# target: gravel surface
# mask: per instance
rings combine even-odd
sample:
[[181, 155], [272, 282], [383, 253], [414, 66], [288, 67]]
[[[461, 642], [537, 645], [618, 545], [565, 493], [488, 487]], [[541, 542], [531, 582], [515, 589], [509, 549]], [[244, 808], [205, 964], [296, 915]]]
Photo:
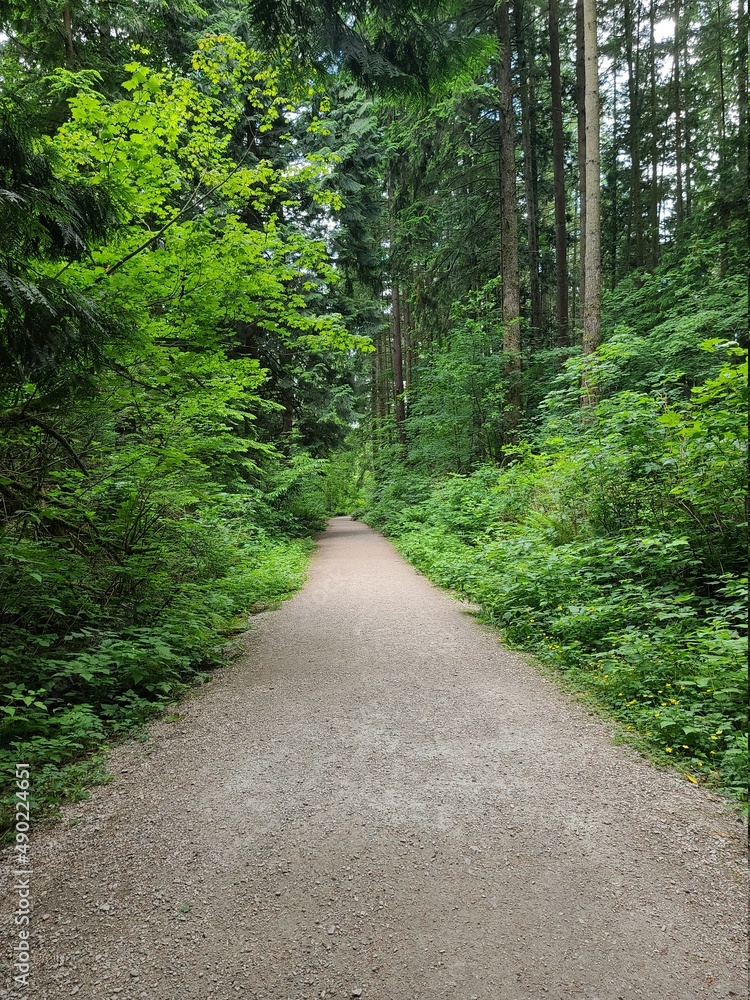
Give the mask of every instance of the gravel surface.
[[[181, 705], [177, 721], [152, 725], [149, 740], [120, 746], [110, 758], [114, 782], [66, 810], [64, 823], [33, 838], [32, 984], [26, 995], [41, 1000], [73, 996], [95, 1000], [302, 1000], [363, 997], [367, 1000], [521, 1000], [529, 997], [667, 1000], [748, 996], [744, 944], [747, 876], [744, 827], [725, 811], [717, 798], [673, 772], [661, 772], [609, 739], [607, 728], [482, 629], [460, 603], [432, 587], [368, 527], [337, 517], [322, 537], [305, 589], [276, 612], [264, 614], [244, 639], [245, 655]], [[4, 949], [0, 996], [9, 992], [13, 895], [3, 895], [2, 913], [10, 944]]]

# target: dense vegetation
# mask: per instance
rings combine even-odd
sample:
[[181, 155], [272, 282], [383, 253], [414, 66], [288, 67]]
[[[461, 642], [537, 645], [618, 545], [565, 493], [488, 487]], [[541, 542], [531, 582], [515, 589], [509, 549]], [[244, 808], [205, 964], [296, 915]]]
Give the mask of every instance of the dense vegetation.
[[[743, 799], [747, 786], [746, 551], [744, 454], [746, 446], [747, 366], [732, 337], [742, 326], [740, 277], [723, 281], [709, 241], [691, 251], [700, 258], [700, 280], [714, 276], [705, 294], [682, 276], [680, 291], [649, 330], [633, 329], [644, 308], [644, 290], [618, 289], [612, 300], [619, 322], [590, 364], [601, 401], [592, 409], [580, 409], [580, 359], [567, 363], [542, 403], [539, 423], [518, 445], [507, 447], [503, 466], [480, 464], [472, 471], [431, 475], [416, 432], [412, 451], [387, 462], [389, 476], [379, 478], [365, 515], [372, 524], [395, 536], [399, 549], [432, 579], [471, 598], [512, 644], [561, 669], [569, 683], [620, 720], [637, 741], [659, 757], [679, 761], [692, 777], [703, 772], [733, 795]], [[441, 413], [452, 418], [455, 435], [467, 434], [465, 403], [478, 376], [469, 359], [452, 358], [451, 371], [462, 393], [441, 382]], [[723, 335], [695, 345], [696, 304], [699, 300]], [[431, 461], [444, 461], [454, 439], [446, 432], [444, 451], [437, 451], [434, 433], [424, 443]], [[672, 259], [655, 270], [652, 281], [658, 289], [676, 278]], [[713, 312], [712, 305], [733, 302], [738, 306]]]
[[746, 779], [745, 587], [747, 19], [744, 2], [559, 3], [363, 2], [226, 3], [105, 6], [82, 0], [1, 4], [0, 191], [0, 710], [0, 764], [33, 763], [39, 804], [76, 791], [90, 766], [80, 761], [114, 734], [128, 731], [220, 662], [227, 637], [253, 608], [291, 592], [301, 581], [309, 537], [330, 514], [354, 511], [394, 537], [403, 552], [435, 580], [472, 597], [510, 642], [551, 663], [656, 753], [742, 797]]
[[[635, 742], [662, 761], [675, 760], [694, 781], [705, 777], [741, 800], [747, 795], [746, 551], [747, 273], [746, 15], [743, 5], [599, 5], [600, 83], [599, 204], [592, 207], [586, 131], [585, 3], [573, 9], [517, 1], [511, 19], [490, 24], [511, 52], [511, 104], [503, 104], [503, 60], [482, 75], [443, 90], [439, 99], [388, 122], [391, 298], [397, 306], [375, 354], [371, 488], [359, 511], [370, 523], [394, 536], [401, 551], [433, 579], [472, 598], [512, 645], [529, 650], [623, 726]], [[592, 296], [592, 280], [602, 294], [598, 328], [591, 329]], [[585, 247], [598, 223], [594, 265]], [[503, 134], [502, 115], [515, 120], [510, 136]]]
[[[101, 70], [30, 67], [2, 102], [0, 308], [3, 318], [0, 424], [2, 687], [2, 764], [21, 759], [33, 766], [41, 800], [78, 781], [66, 765], [113, 733], [128, 730], [216, 663], [239, 614], [294, 590], [302, 578], [308, 534], [326, 523], [325, 458], [351, 426], [364, 341], [338, 313], [331, 250], [315, 232], [315, 213], [327, 209], [326, 158], [303, 164], [296, 149], [323, 124], [320, 114], [299, 111], [295, 95], [308, 95], [301, 82], [281, 97], [278, 66], [226, 34], [199, 38], [183, 67], [151, 68], [143, 51], [126, 61], [109, 96]], [[10, 73], [13, 52], [6, 43], [4, 73]]]

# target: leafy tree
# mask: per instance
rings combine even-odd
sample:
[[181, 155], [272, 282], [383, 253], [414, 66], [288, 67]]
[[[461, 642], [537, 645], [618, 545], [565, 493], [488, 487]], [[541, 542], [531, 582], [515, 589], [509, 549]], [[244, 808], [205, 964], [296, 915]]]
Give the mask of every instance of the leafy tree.
[[[0, 494], [3, 498], [2, 571], [2, 734], [6, 744], [22, 745], [26, 756], [52, 769], [103, 738], [106, 728], [127, 726], [176, 693], [220, 652], [222, 629], [252, 601], [292, 589], [303, 552], [278, 538], [319, 529], [326, 513], [322, 463], [300, 447], [322, 454], [349, 431], [356, 394], [356, 353], [370, 343], [363, 334], [350, 333], [328, 299], [339, 278], [326, 243], [307, 224], [310, 204], [322, 210], [339, 202], [326, 181], [333, 154], [296, 155], [294, 136], [277, 127], [281, 119], [300, 117], [290, 96], [279, 94], [278, 70], [230, 36], [206, 36], [196, 45], [190, 74], [129, 61], [120, 94], [108, 97], [87, 84], [69, 99], [70, 117], [46, 136], [9, 125], [3, 176], [5, 218], [22, 223], [3, 247], [3, 380]], [[275, 131], [284, 156], [235, 155], [237, 127], [253, 119], [258, 136]], [[308, 116], [307, 130], [322, 128], [320, 113]], [[275, 425], [293, 411], [296, 429]]]

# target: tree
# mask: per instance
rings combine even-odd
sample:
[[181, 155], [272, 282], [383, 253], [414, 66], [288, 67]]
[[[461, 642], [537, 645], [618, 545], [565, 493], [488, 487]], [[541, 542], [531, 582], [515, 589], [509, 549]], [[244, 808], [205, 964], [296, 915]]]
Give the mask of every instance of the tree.
[[[540, 272], [538, 180], [536, 109], [536, 99], [534, 79], [534, 36], [527, 24], [524, 0], [518, 0], [514, 5], [515, 23], [515, 37], [518, 56], [519, 98], [521, 104], [524, 194], [528, 248], [528, 267], [530, 291], [530, 334], [532, 341], [540, 337], [542, 329], [542, 301]], [[526, 36], [528, 32], [531, 45], [527, 45]]]
[[66, 282], [64, 276], [69, 265], [88, 256], [91, 243], [112, 231], [118, 219], [106, 185], [93, 188], [74, 177], [60, 178], [54, 157], [40, 152], [36, 125], [6, 99], [0, 107], [0, 304], [2, 319], [0, 350], [4, 384], [19, 387], [31, 379], [46, 390], [84, 377], [85, 369], [97, 362], [107, 341], [113, 337], [116, 325], [95, 295], [85, 293]]
[[577, 163], [579, 220], [579, 244], [578, 248], [579, 266], [579, 297], [582, 323], [585, 298], [587, 217], [587, 174], [586, 91], [585, 29], [584, 22], [584, 0], [576, 0], [575, 17], [576, 60], [575, 64], [576, 76]]
[[567, 253], [567, 203], [565, 183], [565, 143], [563, 126], [562, 92], [560, 58], [559, 21], [557, 0], [549, 0], [550, 61], [554, 191], [556, 291], [556, 341], [559, 347], [568, 343], [568, 276]]
[[[629, 148], [631, 166], [630, 173], [630, 202], [628, 216], [626, 259], [627, 267], [642, 268], [644, 261], [644, 247], [640, 137], [640, 116], [641, 106], [640, 83], [640, 21], [635, 22], [633, 12], [633, 0], [624, 0], [624, 28], [628, 83], [628, 126]], [[635, 243], [631, 251], [631, 238]]]
[[[586, 192], [584, 278], [583, 305], [583, 354], [591, 354], [598, 348], [601, 340], [601, 256], [600, 252], [601, 234], [600, 201], [600, 122], [596, 0], [583, 0], [585, 119], [585, 174]], [[586, 398], [590, 401], [592, 397], [592, 389], [588, 385], [585, 389]]]
[[521, 335], [519, 264], [518, 241], [518, 208], [515, 153], [516, 126], [513, 105], [512, 60], [512, 42], [508, 1], [504, 0], [495, 8], [495, 23], [498, 45], [497, 78], [500, 134], [500, 176], [501, 192], [500, 215], [500, 233], [502, 260], [502, 316], [505, 333], [503, 347], [506, 358], [506, 374], [508, 387], [506, 414], [509, 438], [513, 438], [520, 415], [521, 400], [520, 393]]
[[[340, 279], [329, 245], [316, 231], [316, 211], [337, 206], [337, 192], [327, 187], [335, 156], [320, 149], [299, 157], [299, 140], [276, 126], [306, 113], [280, 85], [280, 69], [229, 35], [203, 35], [189, 59], [191, 72], [151, 67], [134, 57], [123, 69], [123, 87], [111, 95], [97, 91], [95, 73], [65, 75], [65, 86], [73, 89], [62, 124], [46, 113], [53, 103], [13, 116], [24, 103], [23, 87], [4, 97], [0, 170], [0, 314], [4, 360], [0, 385], [0, 622], [3, 632], [0, 728], [4, 741], [32, 739], [29, 754], [37, 762], [52, 745], [60, 760], [101, 739], [107, 725], [143, 717], [152, 702], [175, 696], [198, 670], [214, 661], [230, 619], [269, 591], [256, 587], [266, 538], [320, 529], [327, 510], [313, 487], [325, 454], [348, 434], [357, 406], [357, 349], [370, 347], [364, 334], [351, 334], [332, 305]], [[254, 155], [261, 143], [236, 153], [237, 135], [274, 136], [274, 157]], [[326, 132], [322, 99], [306, 130]]]
[[678, 228], [683, 221], [685, 212], [684, 204], [683, 181], [682, 100], [680, 65], [683, 53], [681, 43], [681, 20], [682, 16], [680, 0], [675, 0], [674, 7], [673, 86], [674, 97], [675, 137], [674, 143], [675, 155], [675, 178], [676, 182], [675, 205], [675, 222]]

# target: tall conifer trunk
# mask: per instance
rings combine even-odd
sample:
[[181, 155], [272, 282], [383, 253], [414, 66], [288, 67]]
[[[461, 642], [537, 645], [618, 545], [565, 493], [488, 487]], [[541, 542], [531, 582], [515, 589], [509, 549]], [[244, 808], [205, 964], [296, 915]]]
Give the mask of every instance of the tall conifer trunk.
[[76, 61], [76, 55], [73, 41], [72, 16], [70, 2], [66, 2], [63, 7], [63, 25], [65, 42], [66, 64], [69, 68], [73, 68]]
[[549, 0], [549, 21], [553, 158], [553, 181], [555, 228], [556, 288], [556, 346], [565, 346], [568, 342], [568, 274], [567, 251], [567, 212], [565, 182], [564, 143], [558, 7], [557, 0]]
[[405, 390], [407, 393], [412, 382], [413, 358], [413, 321], [410, 301], [408, 297], [402, 295], [401, 300], [401, 318], [402, 334], [403, 356], [403, 373]]
[[658, 150], [657, 115], [656, 62], [655, 23], [656, 12], [655, 1], [651, 0], [649, 11], [650, 98], [650, 130], [651, 148], [650, 152], [651, 170], [649, 201], [649, 213], [650, 247], [649, 262], [651, 270], [657, 266], [659, 258], [659, 213]]
[[612, 129], [611, 154], [608, 181], [610, 195], [609, 222], [609, 268], [610, 288], [615, 289], [618, 278], [618, 252], [620, 232], [620, 226], [618, 194], [618, 163], [620, 148], [619, 144], [618, 91], [617, 65], [613, 63], [612, 72]]
[[717, 34], [718, 42], [716, 51], [719, 75], [719, 115], [720, 131], [719, 160], [719, 177], [722, 184], [726, 181], [726, 142], [727, 106], [725, 76], [725, 61], [723, 40], [725, 35], [723, 9], [721, 0], [716, 0], [716, 13], [718, 21], [718, 30]]
[[675, 207], [675, 220], [678, 227], [684, 218], [683, 173], [682, 111], [681, 79], [680, 74], [681, 48], [680, 43], [681, 13], [680, 0], [675, 0], [674, 9], [674, 38], [673, 61], [675, 132], [675, 164], [676, 184]]
[[748, 24], [745, 0], [738, 0], [738, 59], [739, 135], [739, 158], [740, 182], [747, 192], [748, 179], [748, 135], [747, 124], [748, 102]]
[[508, 1], [504, 0], [495, 9], [495, 25], [499, 46], [497, 74], [500, 120], [500, 161], [501, 205], [500, 233], [502, 249], [502, 316], [504, 328], [503, 349], [506, 355], [505, 369], [508, 386], [506, 401], [506, 418], [507, 438], [513, 439], [520, 415], [520, 369], [521, 365], [520, 300], [516, 175], [515, 160], [515, 121], [513, 107], [512, 68], [512, 42]]
[[585, 269], [584, 265], [586, 253], [585, 243], [586, 239], [586, 130], [585, 76], [584, 27], [584, 0], [576, 0], [576, 98], [577, 120], [577, 155], [579, 198], [579, 300], [581, 311], [581, 323], [583, 316], [583, 305], [585, 297]]
[[393, 378], [394, 404], [394, 412], [398, 436], [402, 443], [405, 441], [405, 429], [404, 376], [401, 301], [401, 296], [398, 283], [393, 282], [391, 293], [392, 311]]
[[[627, 66], [628, 66], [628, 126], [631, 167], [630, 172], [630, 208], [629, 215], [631, 219], [627, 236], [628, 244], [627, 267], [634, 266], [639, 269], [643, 264], [643, 220], [639, 120], [639, 52], [640, 14], [636, 26], [633, 15], [633, 0], [624, 0], [624, 24]], [[631, 253], [631, 239], [634, 244], [634, 253]], [[636, 41], [634, 50], [633, 39], [635, 34]]]
[[542, 314], [539, 241], [538, 182], [537, 156], [536, 115], [535, 98], [533, 45], [527, 46], [525, 36], [525, 2], [517, 0], [514, 6], [516, 42], [518, 51], [520, 96], [521, 101], [524, 186], [526, 206], [531, 308], [531, 337], [532, 345], [542, 328]]
[[388, 195], [391, 263], [391, 326], [393, 410], [396, 424], [397, 437], [405, 444], [405, 427], [404, 380], [401, 308], [401, 299], [398, 281], [393, 273], [396, 243], [395, 212], [395, 186], [393, 172], [395, 165], [391, 164], [389, 171]]
[[[582, 345], [584, 356], [596, 350], [600, 343], [601, 305], [601, 259], [600, 250], [601, 236], [600, 213], [600, 112], [596, 4], [596, 0], [584, 0], [585, 100], [586, 128], [586, 231], [584, 269], [585, 273], [583, 312], [583, 340]], [[586, 384], [584, 402], [590, 403], [595, 401], [595, 390]]]

